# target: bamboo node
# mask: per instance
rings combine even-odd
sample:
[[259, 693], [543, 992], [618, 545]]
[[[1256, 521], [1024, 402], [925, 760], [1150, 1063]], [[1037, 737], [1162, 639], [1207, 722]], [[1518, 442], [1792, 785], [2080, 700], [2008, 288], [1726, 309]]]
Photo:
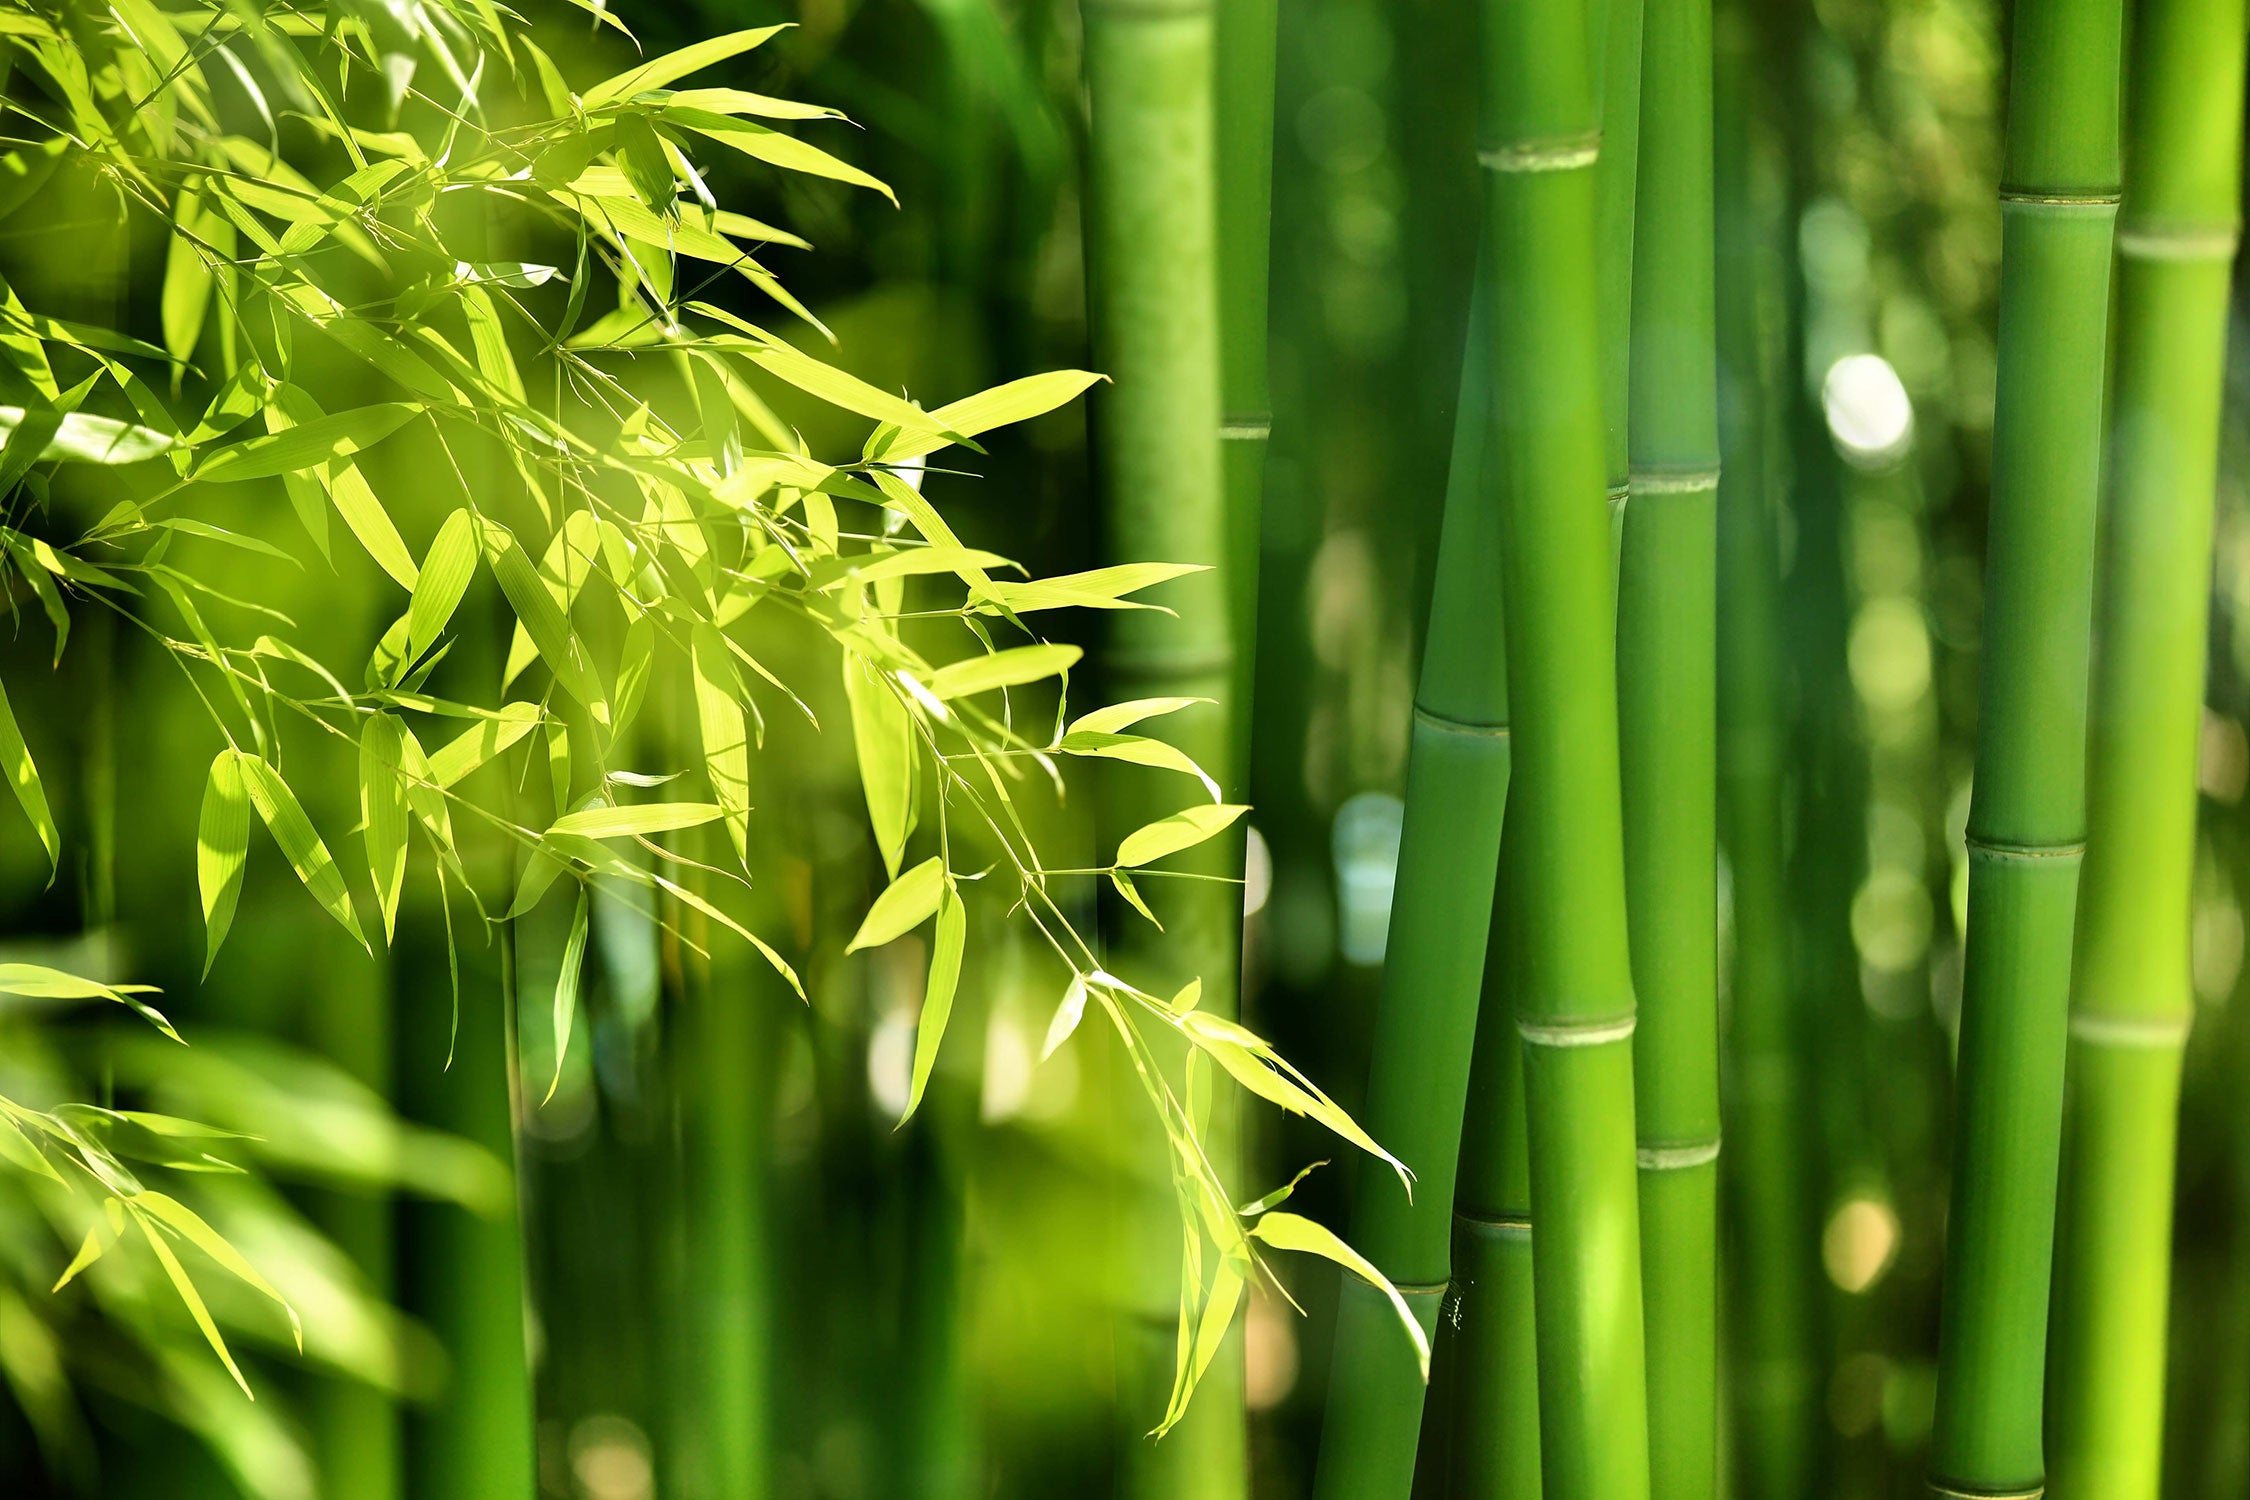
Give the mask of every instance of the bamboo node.
[[1232, 416], [1225, 418], [1218, 429], [1221, 441], [1265, 441], [1270, 438], [1272, 425], [1270, 415], [1264, 414]]
[[1468, 1227], [1471, 1231], [1487, 1233], [1510, 1239], [1529, 1239], [1532, 1233], [1532, 1224], [1528, 1216], [1517, 1214], [1482, 1215], [1468, 1211], [1456, 1209], [1454, 1215], [1455, 1225]]
[[2044, 1483], [2027, 1488], [2001, 1491], [1956, 1488], [1934, 1479], [1926, 1480], [1929, 1492], [1940, 1500], [2041, 1500], [2045, 1493]]
[[2193, 1018], [2192, 1012], [2168, 1016], [2118, 1016], [2072, 1011], [2067, 1027], [2072, 1038], [2092, 1045], [2136, 1049], [2162, 1050], [2183, 1046], [2191, 1030]]
[[1721, 1152], [1721, 1139], [1714, 1138], [1704, 1142], [1685, 1144], [1641, 1146], [1636, 1149], [1636, 1163], [1641, 1170], [1652, 1171], [1681, 1170], [1716, 1162]]
[[1213, 10], [1210, 0], [1089, 0], [1089, 8], [1123, 19], [1157, 19], [1207, 15]]
[[2017, 843], [1984, 839], [1971, 835], [1964, 840], [1970, 856], [2006, 861], [2069, 860], [2082, 859], [2086, 848], [2084, 841], [2051, 844]]
[[1601, 140], [1599, 130], [1585, 135], [1553, 140], [1519, 143], [1479, 150], [1478, 161], [1488, 170], [1505, 173], [1538, 173], [1574, 170], [1592, 166], [1598, 160]]
[[2002, 186], [1998, 195], [2002, 211], [2048, 210], [2113, 212], [2122, 200], [2117, 190], [2075, 193], [2017, 189]]
[[1637, 497], [1642, 496], [1696, 494], [1717, 490], [1720, 479], [1720, 470], [1715, 467], [1695, 470], [1634, 470], [1626, 487], [1629, 495]]
[[2131, 259], [2171, 262], [2230, 262], [2235, 256], [2240, 236], [2238, 225], [2231, 223], [2223, 225], [2156, 225], [2121, 227], [2114, 236], [2118, 255]]
[[1416, 720], [1440, 732], [1472, 737], [1509, 738], [1512, 732], [1508, 724], [1490, 724], [1457, 719], [1417, 705], [1413, 713]]
[[1631, 1038], [1637, 1023], [1636, 1015], [1628, 1014], [1624, 1016], [1584, 1021], [1568, 1021], [1545, 1023], [1518, 1021], [1519, 1035], [1526, 1044], [1554, 1048], [1570, 1048], [1598, 1046]]

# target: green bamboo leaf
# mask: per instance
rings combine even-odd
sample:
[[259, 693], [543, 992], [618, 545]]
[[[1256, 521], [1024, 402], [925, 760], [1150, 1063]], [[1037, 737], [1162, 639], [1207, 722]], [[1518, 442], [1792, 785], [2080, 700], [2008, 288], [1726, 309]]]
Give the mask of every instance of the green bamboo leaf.
[[726, 827], [738, 860], [747, 861], [749, 749], [745, 718], [740, 705], [742, 691], [725, 639], [717, 627], [697, 621], [692, 633], [691, 659], [699, 729], [707, 775], [718, 804], [725, 810]]
[[1082, 1019], [1089, 993], [1084, 976], [1074, 974], [1070, 984], [1052, 1017], [1042, 1045], [1040, 1061], [1044, 1062], [1074, 1034]]
[[502, 705], [494, 717], [480, 722], [431, 754], [428, 759], [432, 780], [440, 787], [450, 787], [517, 742], [545, 717], [537, 704], [519, 700]]
[[1352, 1272], [1384, 1294], [1395, 1310], [1415, 1349], [1424, 1380], [1428, 1378], [1431, 1353], [1428, 1338], [1398, 1291], [1376, 1267], [1327, 1228], [1308, 1218], [1278, 1209], [1259, 1216], [1249, 1233], [1274, 1248], [1318, 1255]]
[[599, 682], [583, 655], [564, 612], [511, 532], [503, 524], [481, 517], [485, 553], [503, 593], [535, 649], [547, 663], [558, 684], [593, 712], [598, 722], [609, 723], [609, 713]]
[[211, 1347], [247, 1398], [255, 1400], [254, 1394], [234, 1359], [194, 1284], [153, 1222], [135, 1212], [133, 1217], [151, 1246], [182, 1302]]
[[919, 1017], [909, 1100], [899, 1125], [912, 1117], [921, 1102], [947, 1027], [958, 981], [965, 942], [966, 925], [965, 906], [949, 882], [944, 887], [939, 908], [925, 993]]
[[806, 354], [776, 339], [761, 347], [749, 343], [742, 346], [744, 357], [783, 381], [830, 404], [855, 413], [918, 432], [945, 433], [943, 424], [919, 407]]
[[849, 650], [842, 655], [844, 683], [850, 708], [857, 763], [871, 824], [888, 876], [895, 879], [915, 820], [915, 786], [917, 761], [911, 718], [897, 695], [883, 682], [872, 662]]
[[1148, 718], [1166, 715], [1194, 705], [1210, 703], [1212, 699], [1191, 697], [1156, 697], [1129, 701], [1097, 709], [1073, 721], [1069, 726], [1069, 733], [1110, 734], [1117, 733]]
[[1147, 825], [1126, 836], [1119, 846], [1117, 864], [1128, 867], [1138, 867], [1199, 844], [1227, 828], [1250, 809], [1244, 804], [1219, 804], [1193, 807]]
[[236, 750], [220, 751], [210, 766], [199, 822], [197, 857], [198, 882], [207, 934], [204, 972], [207, 976], [235, 916], [247, 854], [249, 802]]
[[4, 689], [0, 685], [0, 753], [11, 788], [35, 830], [50, 862], [50, 879], [59, 865], [59, 834], [38, 772]]
[[406, 663], [418, 662], [444, 630], [472, 580], [479, 554], [473, 515], [465, 508], [452, 511], [431, 543], [416, 577], [408, 612], [409, 625]]
[[[991, 429], [1029, 420], [1068, 403], [1105, 377], [1085, 371], [1061, 370], [1022, 378], [943, 406], [930, 415], [947, 430], [973, 437]], [[947, 445], [945, 440], [901, 430], [890, 434], [879, 433], [870, 438], [865, 456], [878, 461], [894, 463], [931, 453]]]
[[0, 406], [0, 436], [6, 436], [12, 449], [14, 434], [19, 427], [45, 434], [35, 462], [80, 462], [110, 465], [130, 464], [156, 457], [178, 446], [175, 438], [155, 429], [93, 414], [69, 411], [52, 420], [52, 428], [33, 425], [41, 422], [41, 415], [16, 406]]
[[663, 115], [668, 124], [688, 129], [775, 167], [875, 190], [897, 206], [896, 193], [883, 181], [796, 137], [735, 117], [696, 109], [667, 107]]
[[104, 999], [133, 1009], [173, 1041], [181, 1040], [167, 1019], [139, 995], [159, 993], [155, 987], [143, 984], [107, 984], [40, 965], [25, 963], [0, 963], [0, 993], [43, 999]]
[[395, 934], [395, 922], [407, 859], [408, 811], [406, 791], [399, 774], [405, 755], [402, 730], [397, 717], [379, 712], [369, 717], [361, 733], [360, 790], [366, 849], [387, 943]]
[[722, 807], [706, 803], [673, 802], [587, 808], [561, 816], [547, 831], [549, 835], [598, 839], [658, 833], [704, 824], [725, 815]]
[[[133, 1201], [134, 1210], [150, 1214], [180, 1234], [228, 1272], [275, 1303], [288, 1316], [298, 1350], [303, 1351], [303, 1332], [300, 1317], [286, 1297], [270, 1284], [238, 1250], [190, 1208], [167, 1195], [152, 1190], [141, 1193]], [[134, 1113], [128, 1117], [145, 1126], [163, 1117]], [[212, 1134], [207, 1127], [192, 1127], [199, 1133]], [[229, 1136], [233, 1132], [214, 1132]]]
[[583, 961], [589, 930], [589, 896], [587, 890], [581, 886], [558, 974], [553, 1003], [553, 1020], [555, 1055], [555, 1072], [542, 1104], [550, 1103], [559, 1087], [576, 1009]]
[[205, 322], [214, 285], [212, 273], [193, 237], [201, 216], [201, 189], [198, 181], [192, 177], [182, 187], [174, 204], [174, 229], [167, 242], [166, 266], [160, 306], [160, 318], [166, 351], [182, 364], [193, 356]]
[[1179, 772], [1199, 779], [1215, 804], [1223, 800], [1219, 785], [1185, 752], [1167, 742], [1144, 736], [1074, 731], [1064, 736], [1057, 748], [1067, 754], [1116, 760]]
[[1198, 565], [1146, 563], [1122, 565], [1062, 576], [1018, 582], [996, 580], [987, 591], [993, 601], [1017, 612], [1062, 608], [1125, 609], [1157, 608], [1125, 599], [1124, 595], [1209, 568]]
[[933, 856], [899, 876], [875, 901], [847, 948], [847, 952], [886, 944], [917, 926], [937, 911], [949, 887], [943, 857]]
[[778, 25], [734, 32], [702, 41], [645, 62], [601, 82], [582, 94], [582, 107], [591, 112], [632, 98], [645, 91], [662, 88], [678, 79], [758, 47], [787, 27]]
[[320, 417], [208, 452], [191, 472], [191, 477], [202, 482], [230, 482], [271, 477], [311, 469], [371, 448], [425, 409], [418, 403], [381, 403]]
[[1187, 1338], [1186, 1307], [1183, 1303], [1182, 1343], [1173, 1393], [1164, 1418], [1151, 1436], [1162, 1437], [1185, 1415], [1193, 1392], [1203, 1378], [1230, 1330], [1246, 1283], [1244, 1275], [1230, 1255], [1216, 1268], [1212, 1286], [1194, 1326], [1192, 1341]]
[[0, 158], [0, 220], [9, 217], [35, 194], [48, 180], [72, 143], [67, 136], [56, 136], [41, 142], [23, 147]]
[[845, 118], [841, 112], [827, 107], [728, 88], [709, 88], [673, 91], [663, 100], [662, 109], [685, 108], [727, 115], [752, 115], [760, 117], [799, 120]]
[[1081, 648], [1072, 645], [1038, 644], [985, 654], [945, 666], [932, 674], [926, 686], [935, 697], [946, 700], [1036, 681], [1061, 674], [1076, 663], [1083, 654]]
[[362, 930], [340, 870], [285, 780], [263, 758], [246, 752], [239, 755], [239, 763], [251, 803], [305, 888], [364, 948], [372, 949]]
[[58, 1292], [94, 1263], [115, 1243], [118, 1230], [105, 1218], [98, 1221], [89, 1229], [78, 1250], [49, 1291]]

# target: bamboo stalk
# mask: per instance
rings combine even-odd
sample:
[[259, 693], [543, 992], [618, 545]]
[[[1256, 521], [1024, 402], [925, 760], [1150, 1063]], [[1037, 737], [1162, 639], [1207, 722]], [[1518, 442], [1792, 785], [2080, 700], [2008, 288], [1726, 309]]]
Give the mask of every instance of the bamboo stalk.
[[1739, 1481], [1747, 1500], [1794, 1500], [1810, 1491], [1815, 1424], [1812, 1291], [1816, 1235], [1803, 1126], [1804, 1101], [1789, 949], [1789, 902], [1783, 829], [1782, 631], [1770, 454], [1780, 390], [1759, 315], [1769, 276], [1771, 218], [1753, 198], [1751, 171], [1755, 36], [1742, 6], [1728, 2], [1714, 16], [1715, 300], [1722, 475], [1718, 491], [1718, 759], [1721, 830], [1732, 876], [1733, 957], [1723, 1119], [1737, 1146], [1720, 1174], [1730, 1227], [1733, 1316], [1729, 1369]]
[[[1449, 1500], [1535, 1500], [1541, 1491], [1530, 1174], [1524, 1114], [1522, 1045], [1516, 1025], [1517, 930], [1513, 907], [1521, 840], [1503, 840], [1471, 1074], [1472, 1119], [1464, 1141], [1454, 1219], [1452, 1321], [1452, 1407], [1445, 1477]], [[1521, 783], [1511, 789], [1511, 810], [1522, 815]]]
[[2015, 11], [2005, 171], [1994, 466], [1974, 795], [1969, 818], [1970, 891], [1958, 1068], [1955, 1157], [1931, 1472], [1934, 1485], [1981, 1495], [2036, 1494], [2043, 1482], [2041, 1414], [2073, 922], [2085, 832], [2085, 730], [2091, 601], [2112, 232], [2117, 210], [2120, 5], [2117, 0], [2028, 0]]
[[1229, 0], [1216, 12], [1216, 173], [1218, 188], [1218, 282], [1221, 367], [1221, 440], [1225, 475], [1231, 639], [1234, 651], [1235, 740], [1231, 764], [1247, 767], [1256, 641], [1258, 559], [1265, 467], [1272, 420], [1267, 376], [1268, 296], [1278, 13], [1276, 0]]
[[[1426, 645], [1413, 719], [1404, 822], [1363, 1123], [1416, 1173], [1413, 1198], [1390, 1173], [1362, 1172], [1352, 1222], [1354, 1242], [1405, 1294], [1426, 1330], [1433, 1330], [1451, 1272], [1449, 1231], [1510, 766], [1505, 669], [1490, 587], [1500, 565], [1499, 514], [1483, 453], [1490, 411], [1489, 350], [1472, 338], [1464, 357]], [[1407, 1496], [1412, 1486], [1426, 1393], [1416, 1360], [1386, 1299], [1356, 1278], [1344, 1279], [1314, 1495], [1349, 1500]]]
[[1645, 0], [1603, 0], [1596, 10], [1599, 39], [1596, 86], [1601, 102], [1601, 156], [1596, 168], [1603, 376], [1606, 492], [1618, 541], [1630, 489], [1629, 410], [1637, 221], [1636, 196], [1643, 103]]
[[1630, 360], [1630, 494], [1623, 520], [1618, 629], [1624, 825], [1633, 986], [1641, 1007], [1634, 1057], [1653, 1494], [1663, 1500], [1706, 1500], [1716, 1487], [1716, 1214], [1719, 1131], [1716, 974], [1716, 491], [1719, 484], [1714, 345], [1711, 24], [1709, 0], [1651, 0], [1645, 13]]
[[1515, 770], [1527, 793], [1511, 820], [1510, 840], [1521, 840], [1518, 1021], [1523, 1042], [1531, 1204], [1542, 1247], [1534, 1262], [1541, 1460], [1547, 1500], [1623, 1500], [1648, 1494], [1647, 1424], [1633, 1122], [1633, 990], [1627, 956], [1618, 749], [1614, 605], [1605, 486], [1596, 181], [1599, 138], [1591, 18], [1586, 0], [1493, 0], [1484, 7], [1484, 164], [1489, 169], [1486, 244], [1494, 265], [1489, 321], [1498, 449], [1505, 453], [1503, 580]]
[[2136, 14], [2126, 194], [2119, 227], [2114, 459], [2101, 572], [2100, 632], [2088, 751], [2088, 855], [2079, 907], [2069, 1040], [2070, 1095], [2062, 1199], [2052, 1492], [2059, 1497], [2150, 1500], [2159, 1493], [2175, 1148], [2183, 1047], [2193, 1008], [2188, 941], [2196, 834], [2195, 776], [2201, 716], [2230, 276], [2239, 226], [2245, 11], [2242, 0], [2145, 0]]
[[[1089, 103], [1089, 292], [1096, 365], [1114, 379], [1096, 405], [1106, 560], [1190, 562], [1212, 566], [1142, 596], [1173, 610], [1123, 611], [1108, 633], [1101, 665], [1114, 698], [1173, 696], [1213, 700], [1155, 726], [1229, 788], [1236, 784], [1227, 490], [1222, 456], [1213, 18], [1208, 0], [1089, 0], [1083, 9]], [[1214, 1361], [1186, 1418], [1160, 1443], [1147, 1438], [1172, 1380], [1179, 1277], [1177, 1201], [1160, 1165], [1171, 1158], [1129, 1083], [1117, 1087], [1114, 1125], [1149, 1172], [1131, 1191], [1118, 1241], [1124, 1493], [1164, 1500], [1234, 1500], [1248, 1485], [1239, 1351]], [[1200, 977], [1204, 1009], [1232, 1017], [1239, 983], [1240, 845], [1215, 839], [1169, 864], [1181, 872], [1224, 879], [1145, 879], [1141, 892], [1165, 923], [1161, 936], [1134, 919], [1114, 946], [1126, 977], [1164, 994]], [[1109, 782], [1102, 815], [1105, 846], [1171, 807], [1154, 803], [1147, 773], [1124, 768]], [[1224, 1160], [1234, 1132], [1221, 1107], [1210, 1124], [1213, 1157]]]

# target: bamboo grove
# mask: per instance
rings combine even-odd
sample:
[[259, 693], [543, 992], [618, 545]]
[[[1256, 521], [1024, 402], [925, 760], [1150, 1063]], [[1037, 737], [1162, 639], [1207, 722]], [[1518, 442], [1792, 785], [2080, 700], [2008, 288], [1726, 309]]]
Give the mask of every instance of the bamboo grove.
[[2250, 1485], [2250, 977], [2250, 396], [2232, 359], [2247, 39], [2243, 0], [863, 0], [856, 2], [5, 0], [0, 32], [0, 756], [19, 817], [0, 846], [0, 1489], [127, 1496], [764, 1500], [1113, 1494], [1143, 1500], [2153, 1499]]

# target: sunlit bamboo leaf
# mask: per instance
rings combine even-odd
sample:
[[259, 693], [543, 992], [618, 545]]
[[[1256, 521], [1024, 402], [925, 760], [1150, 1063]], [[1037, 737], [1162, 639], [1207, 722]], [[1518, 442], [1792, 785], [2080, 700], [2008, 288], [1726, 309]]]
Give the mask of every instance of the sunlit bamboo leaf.
[[768, 164], [787, 170], [817, 176], [876, 191], [896, 205], [898, 200], [890, 187], [874, 176], [802, 140], [737, 117], [697, 109], [666, 106], [664, 117], [667, 123], [693, 131]]
[[1319, 1255], [1352, 1272], [1384, 1294], [1394, 1309], [1414, 1347], [1424, 1380], [1428, 1378], [1431, 1353], [1429, 1340], [1399, 1292], [1375, 1266], [1328, 1229], [1317, 1222], [1286, 1211], [1272, 1211], [1259, 1216], [1249, 1233], [1275, 1248]]
[[176, 446], [176, 440], [167, 434], [148, 427], [81, 412], [64, 413], [49, 426], [32, 426], [39, 419], [19, 406], [0, 406], [0, 434], [8, 437], [12, 448], [14, 433], [22, 426], [45, 434], [36, 462], [79, 462], [114, 465], [139, 462], [162, 455]]
[[1020, 685], [1059, 675], [1075, 664], [1083, 654], [1082, 649], [1072, 645], [1038, 644], [976, 656], [943, 667], [930, 676], [926, 686], [938, 699], [947, 700], [1006, 687]]
[[698, 622], [692, 633], [691, 660], [698, 722], [706, 772], [716, 800], [725, 811], [726, 827], [738, 860], [747, 861], [749, 748], [745, 719], [740, 706], [741, 687], [723, 636], [715, 627]]
[[139, 995], [158, 993], [155, 987], [143, 984], [106, 984], [34, 963], [0, 963], [0, 993], [47, 999], [103, 999], [131, 1008], [173, 1041], [181, 1040], [167, 1019]]
[[396, 915], [406, 867], [408, 828], [407, 796], [399, 774], [404, 755], [403, 738], [399, 722], [392, 714], [370, 714], [361, 733], [360, 791], [367, 855], [387, 943], [395, 934]]
[[725, 815], [722, 807], [707, 803], [670, 802], [620, 806], [593, 807], [564, 815], [549, 827], [548, 834], [599, 839], [660, 833], [704, 824]]
[[255, 1396], [192, 1281], [161, 1233], [150, 1220], [135, 1213], [134, 1221], [141, 1229], [181, 1300], [211, 1348], [218, 1356], [245, 1396], [253, 1400]]
[[647, 90], [662, 88], [682, 77], [752, 50], [787, 28], [779, 25], [734, 32], [711, 38], [649, 60], [593, 86], [582, 94], [583, 107], [590, 111], [630, 99]]
[[316, 901], [365, 948], [369, 946], [352, 904], [343, 876], [294, 794], [277, 772], [259, 756], [243, 753], [238, 759], [250, 801], [296, 874]]
[[[1085, 371], [1065, 370], [1042, 373], [1016, 380], [938, 408], [930, 415], [947, 430], [973, 437], [994, 428], [1033, 419], [1070, 402], [1105, 377]], [[946, 445], [948, 440], [904, 430], [870, 439], [866, 456], [880, 461], [894, 463], [926, 454]]]
[[419, 660], [445, 629], [474, 575], [479, 553], [473, 515], [465, 508], [450, 513], [432, 541], [419, 570], [409, 606], [407, 661]]
[[210, 767], [199, 820], [197, 855], [198, 882], [206, 928], [206, 977], [230, 927], [238, 904], [247, 852], [249, 800], [237, 752], [231, 748], [218, 753]]
[[553, 1001], [555, 1072], [543, 1103], [551, 1102], [560, 1084], [576, 1009], [583, 961], [589, 930], [589, 893], [581, 886], [558, 973]]
[[1219, 804], [1193, 807], [1147, 825], [1126, 836], [1118, 848], [1117, 863], [1127, 867], [1138, 867], [1199, 844], [1227, 828], [1249, 810], [1246, 805]]
[[242, 481], [306, 470], [372, 448], [423, 409], [416, 403], [393, 402], [373, 405], [319, 417], [295, 426], [209, 451], [194, 467], [191, 477], [203, 482]]
[[950, 884], [945, 885], [938, 913], [925, 993], [918, 1021], [909, 1100], [899, 1125], [912, 1117], [921, 1102], [946, 1031], [958, 983], [965, 943], [966, 919], [964, 902]]
[[854, 651], [842, 654], [844, 682], [851, 713], [857, 764], [871, 823], [887, 874], [895, 879], [915, 818], [916, 753], [911, 719], [896, 695], [881, 679], [873, 665]]
[[50, 809], [41, 779], [3, 686], [0, 686], [0, 761], [4, 766], [11, 789], [33, 827], [48, 858], [51, 876], [59, 866], [59, 833]]
[[888, 943], [921, 923], [937, 911], [949, 887], [943, 858], [935, 855], [899, 876], [874, 902], [846, 951], [855, 951]]
[[1053, 1014], [1042, 1045], [1040, 1060], [1045, 1062], [1074, 1034], [1081, 1021], [1088, 997], [1088, 989], [1083, 976], [1074, 974], [1071, 982]]

